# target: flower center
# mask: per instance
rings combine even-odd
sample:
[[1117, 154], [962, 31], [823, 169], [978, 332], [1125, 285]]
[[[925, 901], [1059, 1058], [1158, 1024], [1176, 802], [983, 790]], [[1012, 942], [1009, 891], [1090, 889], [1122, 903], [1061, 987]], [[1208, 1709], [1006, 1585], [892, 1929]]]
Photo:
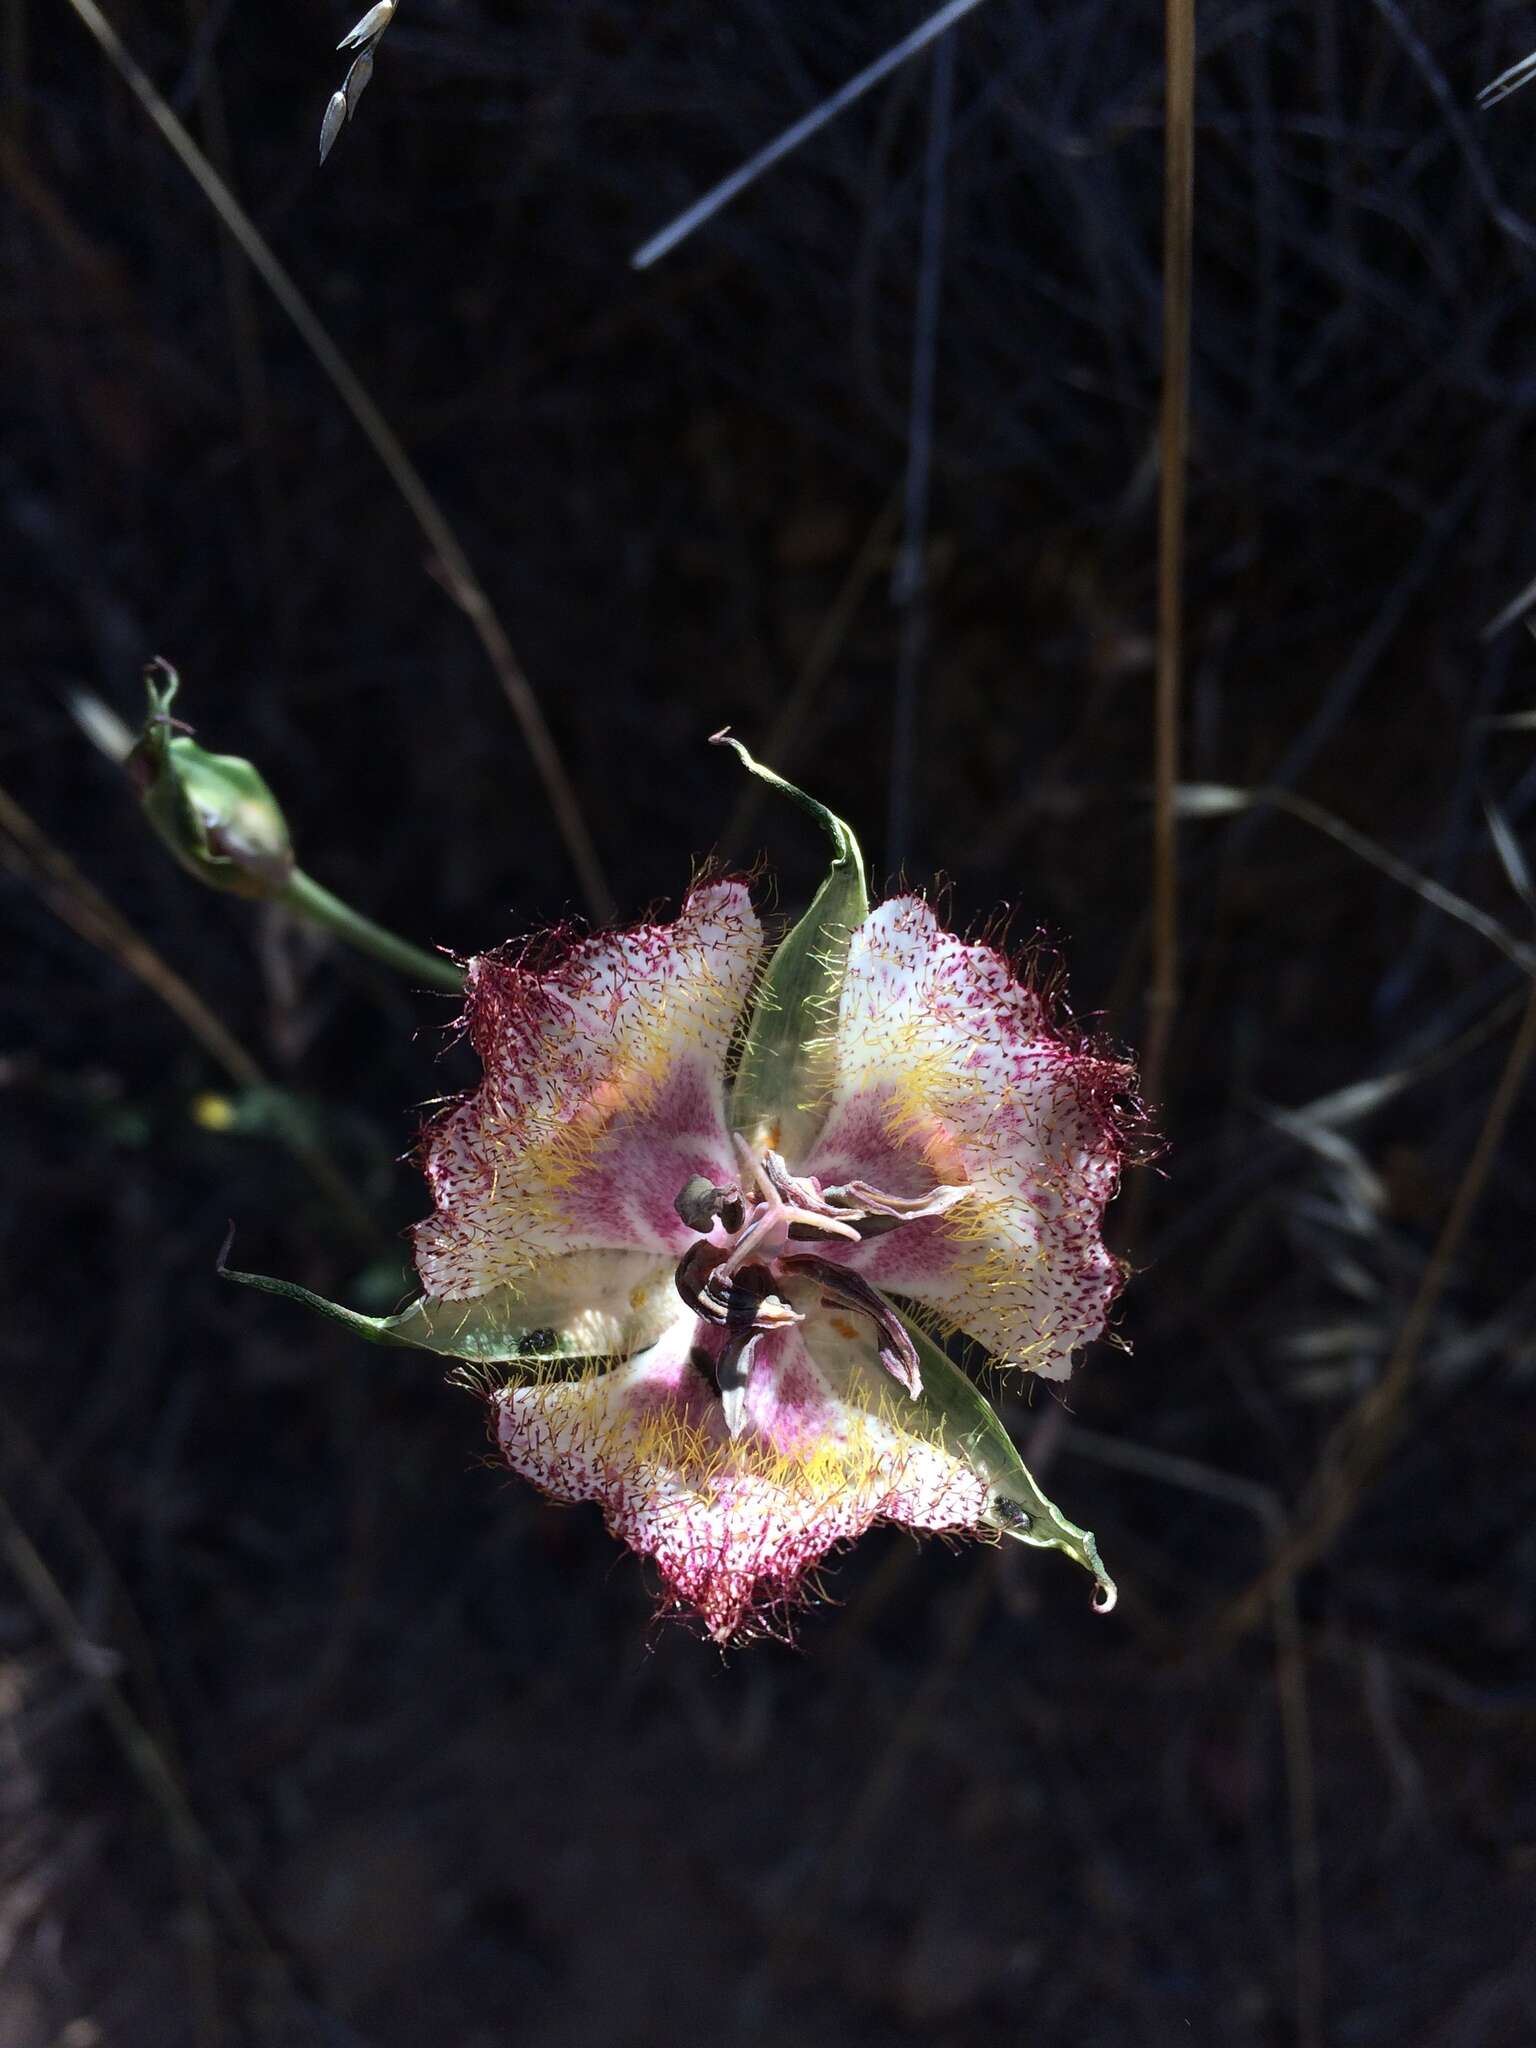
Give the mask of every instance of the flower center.
[[732, 1134], [741, 1177], [735, 1183], [716, 1185], [703, 1176], [692, 1176], [675, 1200], [678, 1217], [700, 1237], [679, 1262], [675, 1282], [681, 1298], [701, 1319], [725, 1328], [725, 1343], [711, 1365], [730, 1436], [741, 1431], [753, 1351], [760, 1336], [805, 1321], [781, 1289], [795, 1278], [820, 1285], [822, 1305], [866, 1315], [874, 1324], [880, 1362], [914, 1398], [921, 1390], [917, 1350], [893, 1306], [854, 1270], [823, 1255], [823, 1250], [861, 1243], [909, 1222], [942, 1214], [971, 1192], [967, 1185], [940, 1184], [921, 1197], [890, 1196], [858, 1179], [826, 1190], [815, 1176], [796, 1177], [776, 1151], [754, 1152], [740, 1133]]

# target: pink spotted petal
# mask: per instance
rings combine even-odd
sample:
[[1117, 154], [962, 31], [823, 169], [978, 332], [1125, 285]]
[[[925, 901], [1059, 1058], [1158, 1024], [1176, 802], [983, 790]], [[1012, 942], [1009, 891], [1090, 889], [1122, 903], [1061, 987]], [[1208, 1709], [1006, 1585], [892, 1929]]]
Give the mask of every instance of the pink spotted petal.
[[827, 1187], [859, 1178], [893, 1195], [917, 1195], [939, 1183], [964, 1183], [972, 1192], [943, 1215], [906, 1224], [846, 1255], [868, 1281], [931, 1307], [1002, 1361], [1058, 1380], [1071, 1372], [1074, 1350], [1102, 1332], [1122, 1271], [1101, 1240], [1101, 1213], [1115, 1190], [1125, 1147], [1124, 1118], [1115, 1101], [1132, 1083], [1130, 1069], [1085, 1050], [1054, 1030], [1039, 995], [1021, 985], [1006, 959], [991, 947], [966, 943], [944, 931], [926, 902], [901, 896], [876, 907], [852, 939], [838, 1022], [838, 1076], [829, 1117], [806, 1168]]
[[611, 1533], [656, 1564], [669, 1608], [696, 1613], [711, 1637], [723, 1643], [766, 1628], [783, 1629], [812, 1569], [829, 1553], [883, 1519], [926, 1530], [978, 1531], [991, 1494], [984, 1476], [918, 1426], [917, 1412], [874, 1360], [872, 1332], [837, 1318], [811, 1318], [806, 1326], [759, 1338], [752, 1364], [741, 1433], [732, 1441], [697, 1349], [713, 1354], [724, 1333], [685, 1316], [653, 1347], [613, 1370], [577, 1379], [509, 1387], [495, 1399], [496, 1441], [509, 1466], [558, 1500], [599, 1502]]
[[724, 1068], [731, 1036], [749, 993], [761, 949], [761, 931], [744, 884], [720, 883], [695, 889], [675, 922], [578, 940], [545, 965], [486, 956], [470, 962], [467, 1022], [485, 1071], [479, 1089], [428, 1127], [423, 1162], [437, 1208], [415, 1231], [416, 1261], [428, 1295], [462, 1301], [521, 1280], [552, 1255], [596, 1248], [677, 1255], [692, 1239], [672, 1205], [690, 1175], [729, 1182], [736, 1170], [724, 1118]]

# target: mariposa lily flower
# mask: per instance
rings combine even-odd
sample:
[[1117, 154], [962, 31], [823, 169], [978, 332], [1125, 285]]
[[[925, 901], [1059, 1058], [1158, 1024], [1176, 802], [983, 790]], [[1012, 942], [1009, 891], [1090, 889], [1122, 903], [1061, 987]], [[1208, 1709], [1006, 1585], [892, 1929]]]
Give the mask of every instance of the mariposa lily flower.
[[949, 935], [925, 900], [906, 894], [869, 908], [861, 855], [848, 826], [732, 744], [748, 767], [805, 805], [831, 834], [835, 859], [810, 911], [770, 954], [745, 883], [724, 879], [695, 886], [676, 919], [471, 960], [466, 1024], [485, 1071], [478, 1089], [427, 1127], [422, 1154], [436, 1209], [413, 1234], [423, 1296], [395, 1317], [364, 1318], [283, 1283], [236, 1275], [309, 1301], [373, 1339], [455, 1357], [488, 1398], [494, 1442], [507, 1465], [559, 1501], [597, 1501], [613, 1534], [655, 1562], [669, 1607], [694, 1612], [719, 1642], [783, 1623], [826, 1555], [880, 1521], [954, 1535], [1002, 1535], [1067, 1552], [1094, 1574], [1101, 1610], [1116, 1597], [1091, 1535], [1071, 1524], [1035, 1485], [992, 1407], [937, 1340], [959, 1332], [999, 1368], [1064, 1379], [1079, 1347], [1100, 1333], [1122, 1276], [1099, 1231], [1123, 1158], [1129, 1069], [1062, 1030], [998, 950]]

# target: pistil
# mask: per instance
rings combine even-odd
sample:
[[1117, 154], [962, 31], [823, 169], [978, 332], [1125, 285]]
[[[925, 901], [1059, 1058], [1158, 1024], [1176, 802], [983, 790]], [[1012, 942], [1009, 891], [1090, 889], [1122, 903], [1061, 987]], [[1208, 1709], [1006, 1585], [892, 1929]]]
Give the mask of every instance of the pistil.
[[967, 1184], [943, 1183], [921, 1196], [890, 1196], [859, 1179], [824, 1191], [819, 1180], [795, 1175], [775, 1150], [757, 1154], [739, 1132], [732, 1137], [741, 1172], [739, 1184], [717, 1185], [701, 1175], [689, 1179], [675, 1201], [678, 1217], [700, 1237], [679, 1262], [674, 1282], [683, 1301], [700, 1319], [723, 1327], [728, 1334], [712, 1369], [729, 1435], [736, 1437], [744, 1426], [746, 1390], [758, 1337], [805, 1320], [780, 1290], [796, 1279], [818, 1285], [823, 1306], [852, 1311], [874, 1322], [880, 1363], [913, 1398], [921, 1385], [917, 1352], [897, 1312], [873, 1286], [839, 1260], [798, 1246], [816, 1244], [832, 1252], [915, 1221], [943, 1214], [972, 1192]]

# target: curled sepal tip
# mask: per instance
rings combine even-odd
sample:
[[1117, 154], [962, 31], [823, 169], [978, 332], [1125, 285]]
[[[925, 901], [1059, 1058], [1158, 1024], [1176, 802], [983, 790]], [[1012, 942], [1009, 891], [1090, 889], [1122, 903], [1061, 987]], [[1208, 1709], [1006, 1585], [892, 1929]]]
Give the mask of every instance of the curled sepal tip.
[[1096, 1612], [1109, 1613], [1117, 1603], [1117, 1590], [1100, 1557], [1094, 1535], [1069, 1521], [1036, 1483], [995, 1411], [982, 1393], [913, 1319], [902, 1315], [920, 1360], [924, 1403], [939, 1417], [945, 1441], [962, 1453], [987, 1482], [990, 1496], [982, 1518], [988, 1528], [1034, 1547], [1061, 1550], [1092, 1575], [1096, 1585], [1093, 1603]]
[[731, 1123], [754, 1143], [767, 1144], [789, 1157], [804, 1156], [822, 1125], [835, 1072], [835, 1031], [851, 935], [870, 913], [863, 857], [852, 829], [826, 807], [756, 759], [740, 741], [723, 729], [711, 741], [733, 748], [748, 771], [786, 795], [817, 819], [833, 842], [833, 861], [806, 914], [780, 943], [759, 989], [732, 1092]]

